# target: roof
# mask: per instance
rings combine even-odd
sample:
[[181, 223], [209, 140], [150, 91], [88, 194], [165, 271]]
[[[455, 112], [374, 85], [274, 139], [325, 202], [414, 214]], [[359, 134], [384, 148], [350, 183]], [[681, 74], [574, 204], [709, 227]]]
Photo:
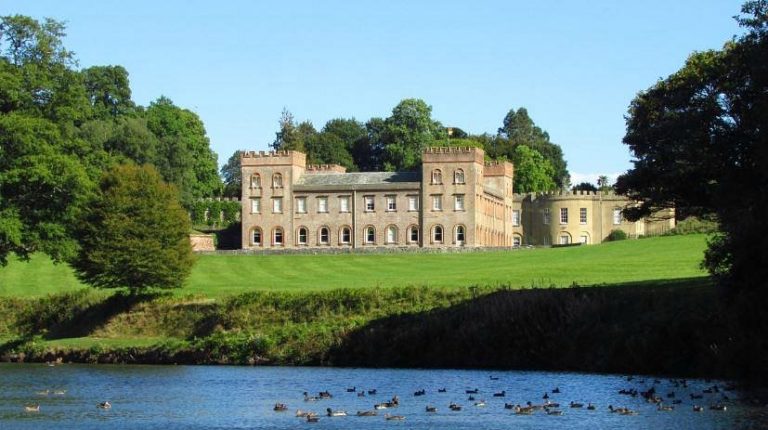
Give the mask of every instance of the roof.
[[294, 189], [298, 191], [321, 190], [346, 190], [379, 189], [383, 188], [390, 189], [416, 189], [420, 188], [421, 175], [420, 172], [355, 172], [351, 173], [322, 173], [306, 174], [302, 175], [294, 185]]

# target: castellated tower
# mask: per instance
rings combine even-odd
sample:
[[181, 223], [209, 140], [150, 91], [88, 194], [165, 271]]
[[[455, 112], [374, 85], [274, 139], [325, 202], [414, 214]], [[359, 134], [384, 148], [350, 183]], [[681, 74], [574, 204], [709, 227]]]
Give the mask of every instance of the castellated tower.
[[484, 151], [479, 148], [436, 147], [426, 149], [422, 156], [421, 222], [423, 247], [462, 246], [476, 246], [480, 244], [475, 216], [479, 196], [483, 187]]
[[306, 169], [306, 155], [296, 151], [259, 152], [251, 151], [242, 153], [241, 158], [242, 188], [242, 247], [281, 247], [294, 242], [292, 237], [294, 229], [292, 225], [293, 202], [292, 193], [293, 184], [303, 175]]

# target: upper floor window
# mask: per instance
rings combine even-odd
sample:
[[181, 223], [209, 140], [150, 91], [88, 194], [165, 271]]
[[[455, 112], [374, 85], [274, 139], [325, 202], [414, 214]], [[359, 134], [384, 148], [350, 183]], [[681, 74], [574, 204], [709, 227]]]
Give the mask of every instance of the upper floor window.
[[366, 196], [364, 197], [365, 203], [365, 210], [368, 211], [374, 211], [375, 209], [375, 201], [374, 196]]
[[327, 213], [328, 211], [328, 199], [325, 195], [321, 197], [317, 197], [317, 209], [319, 213]]
[[386, 196], [387, 207], [387, 211], [396, 211], [396, 196]]
[[551, 217], [550, 213], [549, 208], [544, 208], [543, 211], [543, 224], [547, 225], [550, 224]]
[[417, 196], [408, 196], [408, 210], [411, 211], [418, 211], [419, 209], [419, 197]]
[[256, 214], [260, 213], [261, 209], [261, 199], [259, 198], [251, 198], [251, 213]]
[[280, 197], [276, 197], [272, 199], [272, 204], [273, 208], [272, 209], [273, 213], [282, 213], [283, 211], [283, 199]]
[[296, 212], [299, 213], [306, 213], [307, 211], [306, 197], [297, 197], [296, 200]]
[[588, 219], [587, 212], [587, 208], [580, 208], [580, 224], [587, 224], [587, 217]]
[[568, 209], [566, 208], [560, 208], [560, 224], [567, 224], [568, 222]]
[[441, 211], [442, 209], [442, 195], [433, 195], [432, 198], [432, 207], [433, 211]]
[[350, 197], [348, 196], [340, 196], [339, 199], [339, 204], [340, 212], [345, 213], [351, 212], [350, 211]]
[[621, 209], [616, 207], [613, 211], [613, 225], [617, 225], [621, 224], [622, 218]]
[[442, 184], [442, 173], [440, 169], [436, 169], [432, 171], [432, 184]]
[[454, 195], [454, 210], [457, 211], [463, 211], [465, 210], [464, 201], [464, 194]]
[[512, 222], [513, 226], [519, 226], [520, 224], [520, 210], [513, 210], [512, 213]]
[[457, 169], [454, 173], [454, 183], [457, 184], [464, 184], [465, 182], [465, 178], [464, 171], [461, 169]]
[[253, 188], [261, 188], [261, 180], [260, 175], [256, 173], [257, 174], [252, 174], [250, 178], [250, 187]]
[[281, 174], [279, 173], [275, 173], [272, 178], [272, 182], [273, 188], [282, 188], [283, 186], [283, 179]]

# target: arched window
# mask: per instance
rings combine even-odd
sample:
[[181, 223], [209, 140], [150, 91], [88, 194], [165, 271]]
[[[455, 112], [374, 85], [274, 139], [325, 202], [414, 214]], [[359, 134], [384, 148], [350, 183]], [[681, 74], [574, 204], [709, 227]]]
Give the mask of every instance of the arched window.
[[340, 233], [340, 243], [343, 244], [349, 244], [351, 241], [351, 230], [350, 228], [345, 226], [341, 228]]
[[260, 175], [257, 173], [253, 174], [252, 173], [250, 180], [250, 184], [251, 188], [261, 188], [261, 182]]
[[322, 227], [319, 232], [319, 243], [325, 245], [329, 244], [330, 240], [329, 235], [330, 237], [329, 230], [327, 227]]
[[393, 225], [391, 225], [387, 227], [386, 232], [386, 243], [391, 244], [397, 243], [397, 239], [398, 233], [397, 227]]
[[308, 230], [304, 227], [302, 227], [298, 229], [298, 244], [301, 245], [307, 245], [308, 237]]
[[442, 184], [442, 173], [440, 169], [436, 169], [432, 171], [432, 184]]
[[454, 173], [454, 184], [463, 184], [465, 183], [465, 179], [464, 172], [462, 169], [456, 169]]
[[282, 188], [283, 186], [283, 179], [281, 174], [279, 173], [275, 173], [272, 178], [272, 182], [273, 188]]
[[419, 230], [418, 226], [414, 225], [413, 225], [409, 227], [408, 232], [408, 236], [409, 242], [414, 243], [418, 243], [419, 241]]
[[262, 230], [258, 227], [257, 227], [252, 230], [251, 235], [251, 245], [256, 246], [261, 246], [262, 244]]
[[443, 241], [443, 227], [439, 225], [433, 227], [432, 235], [433, 243], [442, 243]]
[[367, 226], [365, 230], [365, 243], [370, 244], [376, 243], [375, 242], [375, 228], [372, 226]]
[[522, 244], [522, 237], [519, 235], [515, 234], [512, 239], [512, 243], [514, 247], [520, 247]]
[[273, 238], [272, 242], [273, 246], [283, 246], [284, 241], [284, 237], [283, 230], [281, 227], [276, 227], [273, 231]]
[[462, 245], [465, 241], [465, 227], [461, 225], [458, 225], [455, 230], [455, 240], [458, 245]]

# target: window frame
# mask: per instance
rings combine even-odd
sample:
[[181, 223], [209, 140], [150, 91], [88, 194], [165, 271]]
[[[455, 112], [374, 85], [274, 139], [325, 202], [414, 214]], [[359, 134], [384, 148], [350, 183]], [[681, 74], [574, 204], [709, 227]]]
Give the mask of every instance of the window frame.
[[442, 200], [443, 195], [441, 194], [433, 194], [432, 197], [432, 211], [436, 211], [435, 212], [444, 210], [443, 209]]
[[431, 184], [434, 185], [442, 185], [442, 173], [441, 169], [433, 169], [432, 171], [431, 180]]
[[351, 211], [350, 206], [350, 196], [339, 196], [339, 212], [342, 213], [348, 213]]
[[458, 185], [462, 185], [465, 184], [465, 174], [463, 170], [464, 169], [459, 168], [454, 171], [454, 184]]
[[318, 213], [328, 213], [329, 211], [328, 201], [328, 197], [326, 196], [317, 196], [316, 198], [317, 210]]
[[[263, 232], [261, 228], [259, 227], [254, 227], [251, 231], [251, 246], [255, 246], [259, 247], [263, 246]], [[259, 239], [260, 240], [256, 241], [256, 237], [257, 233]]]
[[518, 209], [513, 209], [512, 214], [512, 224], [515, 228], [516, 227], [520, 226], [521, 216], [521, 211]]
[[588, 208], [584, 207], [580, 207], [579, 210], [580, 224], [585, 226], [588, 222]]
[[560, 208], [560, 225], [564, 225], [568, 224], [568, 220], [569, 216], [568, 212], [568, 208]]
[[[272, 232], [272, 246], [284, 246], [285, 240], [284, 234], [284, 230], [280, 227], [275, 227]], [[278, 235], [279, 235], [280, 241], [276, 240], [278, 239]]]
[[[305, 246], [308, 245], [308, 230], [307, 228], [302, 226], [303, 227], [299, 227], [297, 234], [297, 244], [301, 246]], [[302, 239], [302, 235], [303, 237], [303, 242]]]
[[302, 214], [306, 214], [307, 212], [307, 200], [306, 196], [300, 196], [295, 198], [296, 208], [296, 213]]
[[277, 172], [272, 174], [272, 185], [273, 189], [279, 189], [283, 188], [283, 178], [281, 173]]
[[454, 211], [460, 211], [462, 212], [466, 210], [465, 207], [465, 195], [463, 194], [455, 194], [454, 197]]
[[318, 243], [321, 245], [330, 245], [330, 230], [331, 229], [326, 226], [322, 226], [318, 231]]
[[367, 195], [365, 196], [364, 197], [364, 204], [365, 212], [375, 212], [375, 196], [371, 195]]
[[280, 214], [283, 213], [283, 197], [272, 197], [272, 213]]
[[[442, 225], [435, 225], [432, 229], [432, 243], [439, 244], [445, 243], [444, 242], [444, 229]], [[439, 238], [438, 240], [438, 236], [439, 234]]]
[[261, 198], [259, 197], [254, 197], [252, 198], [251, 199], [251, 214], [260, 214], [261, 212]]
[[376, 230], [374, 226], [369, 225], [365, 227], [364, 232], [364, 243], [367, 244], [375, 244], [376, 242]]
[[389, 212], [396, 212], [397, 210], [397, 202], [396, 195], [387, 195], [386, 197], [385, 195], [386, 201], [386, 211]]
[[408, 198], [408, 211], [410, 212], [414, 212], [419, 211], [419, 199], [420, 201], [419, 196], [415, 195], [409, 195]]

